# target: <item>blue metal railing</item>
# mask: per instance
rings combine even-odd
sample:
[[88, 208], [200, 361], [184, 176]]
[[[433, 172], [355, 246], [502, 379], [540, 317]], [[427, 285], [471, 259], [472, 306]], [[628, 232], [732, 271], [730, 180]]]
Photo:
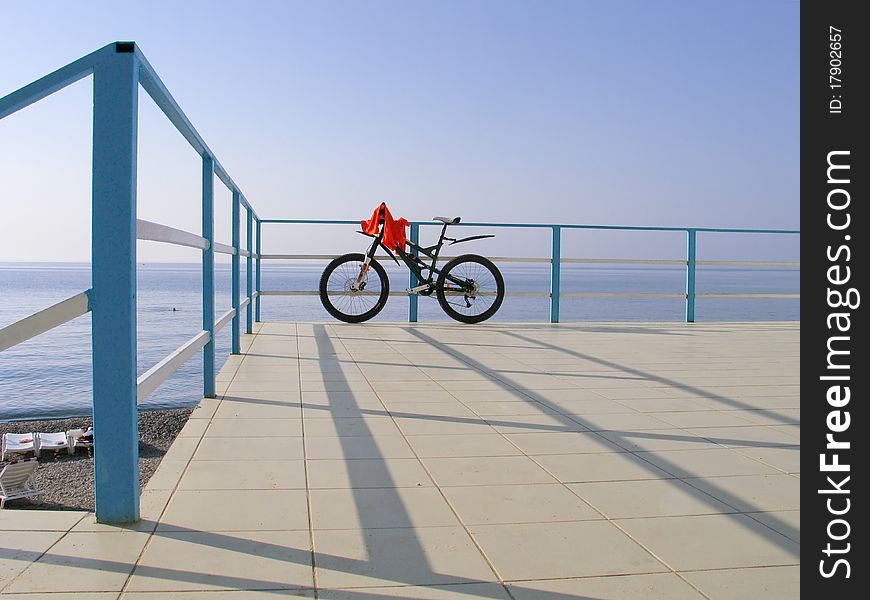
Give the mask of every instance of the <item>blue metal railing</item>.
[[557, 324], [560, 320], [561, 279], [561, 227], [555, 226], [552, 229], [550, 293], [550, 321]]
[[[247, 332], [252, 332], [251, 303], [259, 297], [251, 286], [252, 232], [254, 221], [259, 234], [259, 216], [193, 126], [134, 42], [118, 42], [108, 45], [0, 99], [0, 120], [87, 76], [93, 74], [92, 259], [92, 288], [0, 330], [0, 351], [91, 311], [92, 317], [93, 421], [101, 443], [95, 445], [95, 500], [97, 521], [115, 523], [139, 520], [137, 404], [201, 348], [203, 359], [203, 396], [215, 397], [215, 334], [230, 321], [233, 327], [233, 353], [239, 353], [240, 308], [247, 307]], [[202, 331], [137, 378], [136, 301], [136, 239], [141, 239], [199, 248], [202, 252]], [[199, 235], [138, 219], [136, 206], [138, 107], [138, 91], [140, 84], [202, 159], [202, 230]], [[214, 292], [214, 253], [232, 254], [233, 276], [232, 309], [215, 319]], [[232, 247], [214, 240], [214, 182], [215, 176], [232, 192]], [[245, 301], [239, 302], [239, 255], [247, 256], [248, 277]], [[247, 251], [239, 246], [239, 218], [242, 205], [247, 211]]]
[[[232, 326], [232, 353], [240, 352], [241, 308], [246, 308], [246, 333], [253, 333], [253, 322], [261, 319], [261, 296], [271, 294], [260, 289], [263, 258], [314, 258], [310, 255], [262, 255], [262, 225], [266, 223], [358, 225], [354, 220], [317, 220], [261, 219], [173, 98], [134, 42], [118, 42], [108, 45], [0, 99], [0, 120], [92, 74], [94, 87], [92, 187], [92, 288], [0, 329], [0, 352], [91, 311], [92, 315], [93, 410], [95, 430], [101, 441], [95, 447], [95, 488], [97, 521], [108, 523], [131, 522], [139, 519], [137, 404], [197, 352], [203, 350], [203, 396], [215, 396], [214, 337], [229, 322]], [[473, 227], [550, 229], [552, 238], [550, 258], [501, 258], [505, 261], [548, 262], [551, 266], [550, 297], [550, 321], [560, 321], [560, 298], [567, 296], [597, 296], [593, 294], [566, 294], [561, 291], [561, 264], [575, 262], [624, 262], [686, 265], [686, 321], [694, 320], [695, 289], [695, 270], [697, 264], [777, 264], [794, 266], [798, 263], [739, 263], [695, 260], [697, 232], [799, 234], [793, 230], [766, 230], [511, 223], [461, 223]], [[136, 240], [148, 240], [196, 248], [202, 250], [202, 330], [137, 378], [136, 301]], [[140, 84], [202, 159], [202, 229], [199, 235], [137, 218], [137, 164], [138, 90]], [[660, 261], [562, 258], [561, 235], [563, 229], [687, 232], [686, 261]], [[214, 240], [214, 180], [215, 176], [232, 192], [232, 246]], [[232, 307], [216, 319], [214, 301], [214, 253], [232, 255]], [[409, 322], [418, 320], [418, 297], [409, 295]], [[240, 248], [241, 207], [246, 211], [246, 249]], [[245, 298], [241, 301], [240, 256], [246, 256]], [[412, 222], [409, 239], [419, 243], [420, 228], [433, 222]], [[655, 294], [634, 294], [639, 297], [683, 296]], [[409, 287], [417, 284], [412, 274]], [[748, 294], [742, 297], [767, 296]]]
[[[549, 258], [507, 257], [489, 257], [496, 262], [533, 262], [550, 263], [550, 291], [539, 293], [520, 292], [523, 296], [536, 295], [548, 296], [550, 300], [550, 323], [560, 323], [560, 299], [566, 297], [684, 298], [685, 302], [685, 322], [695, 322], [695, 304], [698, 298], [799, 298], [799, 294], [697, 294], [696, 289], [696, 273], [698, 265], [713, 266], [719, 265], [740, 266], [779, 266], [798, 267], [798, 262], [696, 260], [697, 233], [783, 234], [788, 235], [799, 235], [799, 230], [715, 228], [697, 228], [630, 226], [562, 224], [465, 222], [453, 226], [485, 228], [515, 228], [547, 230], [551, 231], [551, 252]], [[681, 264], [686, 267], [685, 290], [684, 294], [638, 293], [565, 293], [561, 291], [561, 265], [567, 263]], [[613, 231], [685, 232], [687, 241], [685, 260], [604, 259], [562, 258], [562, 231], [566, 229], [598, 230]], [[334, 257], [327, 255], [299, 254], [258, 254], [258, 290], [261, 296], [286, 294], [286, 290], [259, 290], [260, 260], [279, 259], [301, 260], [308, 259], [328, 259]], [[264, 219], [259, 220], [261, 224], [332, 225], [359, 225], [359, 221], [344, 220], [290, 219]], [[423, 221], [411, 221], [409, 240], [419, 242], [420, 227], [428, 225], [441, 226], [441, 222]], [[408, 321], [415, 323], [418, 319], [418, 296], [409, 293]], [[411, 273], [408, 287], [417, 285], [416, 277]], [[292, 292], [296, 295], [319, 293], [312, 291]], [[451, 257], [444, 257], [439, 260], [446, 260]], [[513, 295], [509, 290], [505, 295]]]

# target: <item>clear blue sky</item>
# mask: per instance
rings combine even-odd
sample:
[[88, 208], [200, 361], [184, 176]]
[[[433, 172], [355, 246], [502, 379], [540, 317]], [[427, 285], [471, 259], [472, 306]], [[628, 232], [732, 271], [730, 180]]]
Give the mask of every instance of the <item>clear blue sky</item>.
[[[458, 213], [468, 220], [723, 227], [799, 228], [799, 3], [781, 1], [429, 1], [309, 2], [284, 1], [66, 2], [4, 2], [0, 33], [0, 97], [115, 39], [135, 39], [195, 125], [263, 217], [362, 218], [382, 199], [411, 220]], [[2, 197], [0, 260], [89, 260], [90, 83], [89, 79], [0, 122], [0, 176]], [[141, 95], [139, 217], [199, 231], [199, 162], [143, 91]], [[621, 245], [591, 235], [568, 239], [568, 254], [673, 258], [683, 252], [681, 238], [620, 237]], [[733, 237], [702, 242], [708, 257], [798, 258], [796, 243]], [[360, 244], [351, 237], [325, 240], [325, 230], [278, 230], [268, 251], [353, 251]], [[197, 254], [140, 242], [141, 259], [197, 261]], [[218, 231], [229, 242], [229, 193], [218, 195]], [[532, 235], [518, 254], [547, 255], [546, 239]], [[517, 239], [503, 235], [488, 246], [494, 254], [509, 252]]]

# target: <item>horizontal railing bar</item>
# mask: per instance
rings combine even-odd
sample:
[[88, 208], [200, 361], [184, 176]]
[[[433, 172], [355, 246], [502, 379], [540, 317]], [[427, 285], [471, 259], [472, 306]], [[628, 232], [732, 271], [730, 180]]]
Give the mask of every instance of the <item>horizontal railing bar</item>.
[[86, 314], [89, 310], [89, 292], [86, 291], [73, 296], [0, 329], [0, 352], [48, 331], [82, 315]]
[[[560, 297], [579, 298], [670, 298], [686, 299], [686, 293], [672, 293], [610, 292], [561, 292]], [[782, 299], [793, 299], [800, 298], [800, 294], [738, 294], [696, 294], [696, 298], [759, 298]], [[264, 296], [319, 296], [319, 291], [301, 290], [263, 290], [259, 293]], [[550, 297], [550, 292], [506, 292], [505, 296], [532, 297]], [[391, 292], [389, 296], [408, 296], [407, 292], [398, 292]], [[378, 295], [378, 292], [364, 292], [360, 295]], [[336, 292], [331, 295], [337, 295], [343, 292]]]
[[251, 255], [247, 250], [243, 249], [239, 249], [239, 250], [238, 254], [243, 257], [247, 257]]
[[801, 294], [767, 294], [763, 293], [755, 294], [729, 293], [715, 293], [711, 294], [696, 294], [696, 298], [756, 298], [779, 299], [799, 299]]
[[151, 393], [194, 354], [208, 343], [210, 336], [208, 331], [202, 331], [192, 338], [137, 378], [137, 398], [139, 403]]
[[[0, 120], [92, 74], [95, 64], [108, 54], [113, 54], [118, 50], [113, 42], [5, 96], [0, 99]], [[134, 50], [139, 63], [139, 81], [142, 86], [178, 130], [200, 155], [215, 158], [215, 175], [232, 191], [240, 191], [238, 187], [215, 157], [213, 153], [191, 123], [137, 45]], [[240, 203], [251, 212], [255, 218], [260, 218], [246, 197], [240, 192]]]
[[[263, 254], [259, 257], [264, 260], [303, 260], [307, 259], [316, 260], [331, 260], [341, 255], [329, 255], [301, 254], [297, 255], [281, 254]], [[375, 258], [388, 258], [386, 255], [378, 254]]]
[[[256, 212], [252, 206], [243, 193], [239, 189], [240, 201], [241, 205], [247, 209], [251, 211], [253, 218], [259, 218]], [[228, 186], [227, 181], [222, 178], [221, 180]], [[227, 178], [231, 183], [232, 181], [227, 174]], [[223, 167], [221, 167], [221, 171], [223, 171]], [[231, 189], [232, 192], [232, 186]]]
[[[544, 228], [551, 229], [555, 227], [567, 229], [611, 230], [620, 231], [659, 231], [682, 232], [692, 231], [703, 232], [734, 233], [792, 234], [800, 234], [799, 230], [750, 229], [737, 229], [690, 227], [667, 227], [645, 226], [619, 226], [597, 225], [560, 224], [489, 223], [472, 222], [457, 224], [453, 226], [486, 227], [527, 228]], [[430, 222], [417, 222], [421, 225], [443, 225], [439, 222]]]
[[[660, 265], [686, 265], [686, 259], [634, 259], [612, 258], [562, 258], [560, 263], [567, 264], [637, 264]], [[722, 261], [711, 260], [707, 261], [696, 261], [699, 266], [749, 266], [758, 267], [767, 266], [800, 267], [800, 262], [752, 261]], [[266, 260], [332, 260], [340, 255], [300, 254], [263, 254], [260, 258]], [[552, 263], [550, 258], [535, 258], [491, 256], [490, 260], [497, 262], [536, 263]], [[438, 262], [442, 262], [456, 258], [455, 256], [441, 256]], [[375, 258], [390, 259], [386, 255], [378, 254]]]
[[[261, 290], [260, 295], [265, 296], [319, 296], [319, 291], [287, 290]], [[402, 292], [397, 291], [389, 293], [390, 296], [407, 296], [408, 292]], [[368, 295], [375, 296], [379, 295], [379, 292], [375, 292], [361, 292], [357, 295]], [[337, 295], [341, 292], [336, 292], [329, 295]]]
[[[533, 263], [545, 263], [549, 264], [553, 261], [549, 258], [521, 257], [512, 257], [490, 256], [489, 259], [495, 262]], [[449, 256], [439, 257], [438, 262], [450, 260], [459, 257], [458, 256]]]
[[137, 219], [137, 227], [136, 231], [137, 239], [161, 242], [204, 250], [209, 247], [209, 242], [204, 238], [189, 232], [164, 225], [140, 219]]
[[346, 225], [353, 224], [360, 225], [360, 220], [350, 220], [308, 219], [260, 219], [260, 223], [287, 224], [339, 224]]
[[[203, 157], [208, 156], [214, 160], [214, 173], [231, 191], [241, 191], [219, 162], [214, 154], [199, 134], [160, 78], [137, 46], [135, 51], [140, 63], [139, 79], [142, 86], [174, 126], [198, 153]], [[256, 212], [241, 192], [240, 193], [240, 202], [256, 216]]]
[[239, 306], [239, 310], [246, 307], [251, 301], [251, 299], [246, 297], [240, 302]]
[[[611, 258], [561, 258], [560, 262], [563, 264], [649, 264], [654, 265], [658, 264], [663, 265], [686, 265], [687, 260], [661, 259], [633, 259]], [[550, 259], [544, 259], [545, 262], [550, 262]]]
[[214, 157], [214, 153], [210, 149], [193, 126], [170, 92], [137, 46], [136, 55], [140, 62], [139, 80], [142, 86], [179, 132], [201, 156], [206, 155]]
[[[258, 293], [262, 296], [319, 296], [319, 291], [300, 290], [262, 290]], [[377, 292], [362, 292], [361, 295], [377, 295]], [[399, 292], [391, 292], [390, 295], [406, 295], [406, 294]]]
[[[287, 290], [262, 290], [260, 295], [267, 296], [319, 296], [319, 291]], [[507, 295], [540, 295], [549, 296], [549, 293], [527, 292], [508, 292]], [[389, 293], [389, 296], [397, 297], [400, 296], [409, 296], [408, 292], [402, 291], [394, 291]], [[356, 295], [371, 296], [377, 296], [380, 292], [368, 291], [360, 292]], [[328, 295], [340, 295], [344, 292], [336, 291]], [[483, 295], [492, 295], [490, 294], [480, 294]]]
[[5, 96], [0, 99], [0, 120], [86, 77], [92, 73], [95, 64], [103, 54], [114, 51], [115, 44], [112, 43], [70, 63], [39, 79]]
[[[289, 254], [264, 254], [259, 257], [265, 260], [331, 260], [337, 258], [342, 255]], [[550, 259], [546, 258], [497, 257], [489, 257], [491, 261], [502, 262], [538, 262], [551, 263]], [[437, 262], [443, 262], [457, 258], [457, 256], [440, 256]], [[380, 259], [393, 260], [385, 254], [376, 254], [375, 257]]]
[[[685, 294], [667, 294], [645, 293], [593, 293], [562, 293], [560, 297], [599, 298], [611, 298], [615, 297], [636, 298], [685, 298]], [[262, 295], [316, 296], [320, 293], [316, 291], [263, 291]], [[549, 297], [552, 295], [548, 292], [506, 292], [505, 295], [515, 297]], [[408, 292], [391, 292], [389, 296], [407, 296]], [[377, 292], [363, 292], [363, 295], [377, 295]], [[483, 295], [494, 295], [491, 293], [484, 293]], [[335, 296], [341, 292], [335, 292]], [[447, 294], [450, 295], [461, 295], [459, 294]]]
[[[757, 267], [766, 266], [793, 267], [800, 267], [800, 262], [763, 261], [737, 261], [715, 260], [699, 260], [695, 263], [700, 266], [753, 266]], [[684, 260], [682, 264], [686, 264]]]
[[686, 293], [677, 294], [663, 293], [642, 293], [626, 292], [622, 293], [618, 292], [579, 292], [575, 293], [567, 292], [561, 292], [560, 297], [587, 298], [673, 298], [686, 299]]
[[[566, 297], [648, 297], [670, 297], [685, 298], [685, 294], [644, 294], [640, 293], [636, 294], [606, 293], [562, 293], [561, 296]], [[319, 291], [281, 290], [264, 290], [260, 292], [264, 296], [268, 295], [279, 296], [319, 296]], [[550, 292], [506, 292], [505, 296], [530, 297], [550, 297]], [[405, 296], [410, 295], [406, 292], [402, 291], [390, 292], [390, 296]], [[378, 295], [378, 292], [363, 292], [359, 295]], [[329, 295], [338, 295], [342, 293], [337, 291]], [[480, 295], [494, 295], [494, 293], [484, 293]], [[447, 294], [450, 295], [462, 295], [460, 294]]]
[[214, 333], [217, 334], [235, 315], [235, 309], [230, 309], [216, 320], [214, 324]]
[[[476, 222], [463, 222], [451, 226], [486, 227], [522, 228], [539, 228], [550, 229], [557, 227], [568, 229], [587, 229], [637, 231], [673, 231], [684, 232], [692, 230], [700, 232], [745, 233], [788, 234], [799, 234], [800, 230], [770, 229], [709, 228], [697, 227], [671, 227], [637, 226], [588, 225], [568, 224], [498, 223]], [[359, 220], [328, 220], [306, 219], [261, 219], [261, 223], [292, 224], [360, 224]], [[425, 225], [442, 226], [443, 222], [435, 221], [411, 221], [410, 225]]]
[[223, 244], [217, 242], [213, 242], [212, 245], [214, 252], [225, 254], [236, 255], [237, 251], [235, 247]]

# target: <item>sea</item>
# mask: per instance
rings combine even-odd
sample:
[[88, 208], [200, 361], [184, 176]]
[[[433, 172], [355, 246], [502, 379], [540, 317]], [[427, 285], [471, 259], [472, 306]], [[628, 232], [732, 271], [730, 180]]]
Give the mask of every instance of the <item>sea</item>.
[[[0, 353], [0, 421], [86, 416], [91, 414], [91, 322], [90, 313]], [[138, 372], [143, 373], [202, 329], [201, 270], [200, 264], [150, 263], [137, 265]], [[0, 329], [89, 288], [91, 275], [88, 263], [0, 263]], [[685, 269], [677, 267], [649, 266], [562, 265], [562, 293], [593, 292], [683, 293], [685, 284]], [[561, 298], [561, 321], [568, 322], [683, 321], [684, 301], [678, 298]], [[799, 294], [799, 267], [698, 267], [697, 293], [754, 293]], [[799, 321], [801, 302], [797, 299], [697, 299], [696, 321]], [[141, 410], [195, 406], [202, 394], [202, 353], [197, 353], [139, 405]], [[308, 296], [262, 296], [261, 317], [262, 321], [331, 321], [316, 295]], [[263, 290], [316, 290], [324, 264], [312, 262], [263, 265], [261, 286]], [[500, 264], [508, 292], [547, 292], [550, 274], [548, 264]], [[493, 321], [511, 322], [548, 321], [549, 301], [546, 297], [508, 296]], [[215, 279], [215, 313], [218, 317], [231, 307], [231, 265], [217, 264]], [[402, 297], [391, 297], [376, 321], [407, 321], [408, 301]], [[433, 297], [419, 299], [419, 322], [449, 320]], [[223, 365], [232, 348], [229, 324], [216, 337], [216, 371]], [[392, 290], [404, 290], [408, 284], [407, 272], [388, 265]], [[243, 292], [246, 277], [243, 269], [241, 281]]]

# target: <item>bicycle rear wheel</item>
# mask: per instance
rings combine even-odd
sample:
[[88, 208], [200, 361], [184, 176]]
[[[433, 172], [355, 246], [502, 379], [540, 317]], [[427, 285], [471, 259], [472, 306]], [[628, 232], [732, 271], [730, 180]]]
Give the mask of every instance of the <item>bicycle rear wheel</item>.
[[327, 312], [335, 318], [348, 323], [358, 323], [371, 319], [381, 311], [386, 303], [389, 295], [389, 279], [383, 267], [374, 258], [370, 261], [368, 269], [363, 272], [365, 256], [359, 253], [352, 253], [336, 258], [328, 264], [321, 277], [319, 287], [320, 300]]
[[437, 297], [440, 305], [447, 315], [456, 320], [465, 323], [479, 323], [493, 316], [501, 306], [505, 293], [504, 280], [499, 270], [490, 260], [478, 255], [469, 254], [460, 256], [447, 263], [439, 276], [436, 286]]

